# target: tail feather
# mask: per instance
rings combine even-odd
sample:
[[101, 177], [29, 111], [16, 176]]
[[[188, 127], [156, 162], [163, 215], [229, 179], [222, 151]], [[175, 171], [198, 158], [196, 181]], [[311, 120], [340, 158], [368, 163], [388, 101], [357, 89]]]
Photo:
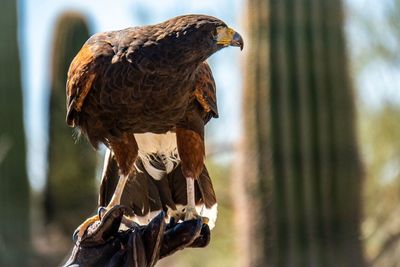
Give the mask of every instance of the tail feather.
[[105, 207], [110, 201], [117, 185], [119, 178], [119, 171], [117, 162], [115, 157], [108, 148], [106, 151], [103, 168], [101, 185], [100, 186], [98, 204]]
[[[122, 195], [120, 204], [128, 208], [128, 216], [146, 217], [152, 211], [161, 211], [162, 207], [159, 190], [148, 173], [144, 172], [137, 172], [129, 176]], [[119, 179], [119, 169], [114, 155], [108, 150], [107, 150], [105, 158], [104, 167], [100, 189], [99, 198], [99, 206], [107, 206], [113, 195]], [[140, 162], [135, 163], [141, 167]]]
[[[170, 173], [165, 175], [161, 180], [153, 179], [141, 162], [139, 157], [135, 164], [138, 171], [130, 175], [124, 189], [120, 204], [126, 206], [130, 212], [127, 215], [140, 224], [145, 224], [149, 221], [161, 211], [176, 210], [181, 212], [187, 204], [187, 196], [186, 179], [182, 173], [180, 164]], [[205, 165], [202, 172], [195, 184], [195, 197], [196, 209], [200, 215], [209, 218], [209, 227], [213, 228], [217, 215], [217, 203], [214, 189]], [[119, 171], [115, 158], [112, 153], [107, 152], [104, 167], [99, 197], [99, 206], [106, 206], [111, 199], [119, 179]]]
[[[217, 202], [215, 193], [210, 176], [205, 165], [204, 164], [203, 170], [200, 176], [196, 181], [195, 186], [195, 197], [196, 209], [198, 213], [202, 216], [209, 218], [209, 225], [210, 229], [214, 228], [217, 217]], [[173, 200], [178, 210], [182, 210], [187, 204], [187, 196], [186, 179], [183, 175], [181, 169], [181, 165], [178, 165], [176, 169], [168, 175], [169, 187], [170, 188]]]
[[207, 169], [205, 165], [204, 166], [203, 170], [199, 178], [198, 177], [197, 182], [200, 192], [201, 192], [202, 200], [206, 208], [210, 208], [216, 204], [217, 202], [216, 195], [213, 187], [212, 182]]

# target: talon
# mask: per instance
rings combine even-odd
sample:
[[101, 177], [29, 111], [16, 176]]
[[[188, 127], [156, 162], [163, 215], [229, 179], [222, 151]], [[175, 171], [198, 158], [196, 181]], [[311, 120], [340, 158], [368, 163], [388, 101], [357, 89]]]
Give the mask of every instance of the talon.
[[185, 221], [189, 220], [193, 220], [200, 219], [201, 217], [197, 212], [195, 208], [193, 208], [187, 207], [185, 214], [185, 218], [184, 219]]
[[177, 223], [178, 225], [179, 221], [184, 219], [184, 213], [180, 210], [168, 208], [167, 213], [169, 220], [168, 227], [174, 227]]
[[190, 220], [201, 220], [202, 224], [208, 224], [209, 220], [209, 218], [207, 217], [203, 217], [198, 214], [196, 209], [188, 207], [186, 210], [185, 215], [185, 221]]
[[84, 235], [86, 231], [91, 225], [97, 221], [101, 220], [100, 219], [98, 215], [96, 215], [87, 219], [80, 225], [77, 228], [74, 232], [72, 238], [74, 242], [80, 241]]
[[80, 229], [75, 229], [74, 233], [72, 235], [72, 239], [75, 244], [78, 240], [78, 234]]
[[98, 216], [100, 219], [104, 217], [105, 213], [107, 212], [107, 208], [102, 206], [101, 205], [98, 209]]

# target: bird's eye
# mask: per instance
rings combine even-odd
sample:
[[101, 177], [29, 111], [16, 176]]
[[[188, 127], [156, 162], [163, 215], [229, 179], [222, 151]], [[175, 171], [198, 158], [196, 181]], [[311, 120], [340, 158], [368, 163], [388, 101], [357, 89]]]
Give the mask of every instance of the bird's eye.
[[216, 40], [218, 36], [218, 32], [217, 29], [214, 29], [211, 34], [213, 39]]

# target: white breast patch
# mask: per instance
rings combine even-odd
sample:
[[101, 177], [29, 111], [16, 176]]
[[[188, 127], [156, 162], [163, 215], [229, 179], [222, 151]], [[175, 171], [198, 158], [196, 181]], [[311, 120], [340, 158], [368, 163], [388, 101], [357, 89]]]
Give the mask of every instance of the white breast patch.
[[[154, 179], [159, 180], [163, 178], [166, 173], [169, 173], [179, 164], [180, 160], [177, 148], [176, 134], [172, 132], [168, 132], [164, 134], [145, 133], [141, 134], [134, 134], [136, 140], [139, 148], [138, 156], [142, 161], [143, 165], [146, 170]], [[150, 163], [155, 161], [165, 166], [165, 169], [159, 169], [154, 166], [155, 165]], [[157, 155], [157, 158], [154, 156]]]

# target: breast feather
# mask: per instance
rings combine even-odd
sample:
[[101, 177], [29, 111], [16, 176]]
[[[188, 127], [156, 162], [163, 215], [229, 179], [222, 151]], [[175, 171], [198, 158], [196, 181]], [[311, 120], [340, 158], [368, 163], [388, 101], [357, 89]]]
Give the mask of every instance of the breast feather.
[[[145, 169], [154, 179], [159, 180], [163, 178], [167, 173], [169, 173], [179, 164], [180, 160], [177, 148], [176, 134], [172, 132], [168, 132], [164, 134], [145, 133], [139, 134], [135, 134], [135, 138], [139, 148], [138, 155], [142, 162]], [[162, 163], [165, 167], [165, 169], [159, 169], [155, 167], [158, 164], [153, 164], [151, 163], [156, 160], [161, 161], [156, 163]]]

